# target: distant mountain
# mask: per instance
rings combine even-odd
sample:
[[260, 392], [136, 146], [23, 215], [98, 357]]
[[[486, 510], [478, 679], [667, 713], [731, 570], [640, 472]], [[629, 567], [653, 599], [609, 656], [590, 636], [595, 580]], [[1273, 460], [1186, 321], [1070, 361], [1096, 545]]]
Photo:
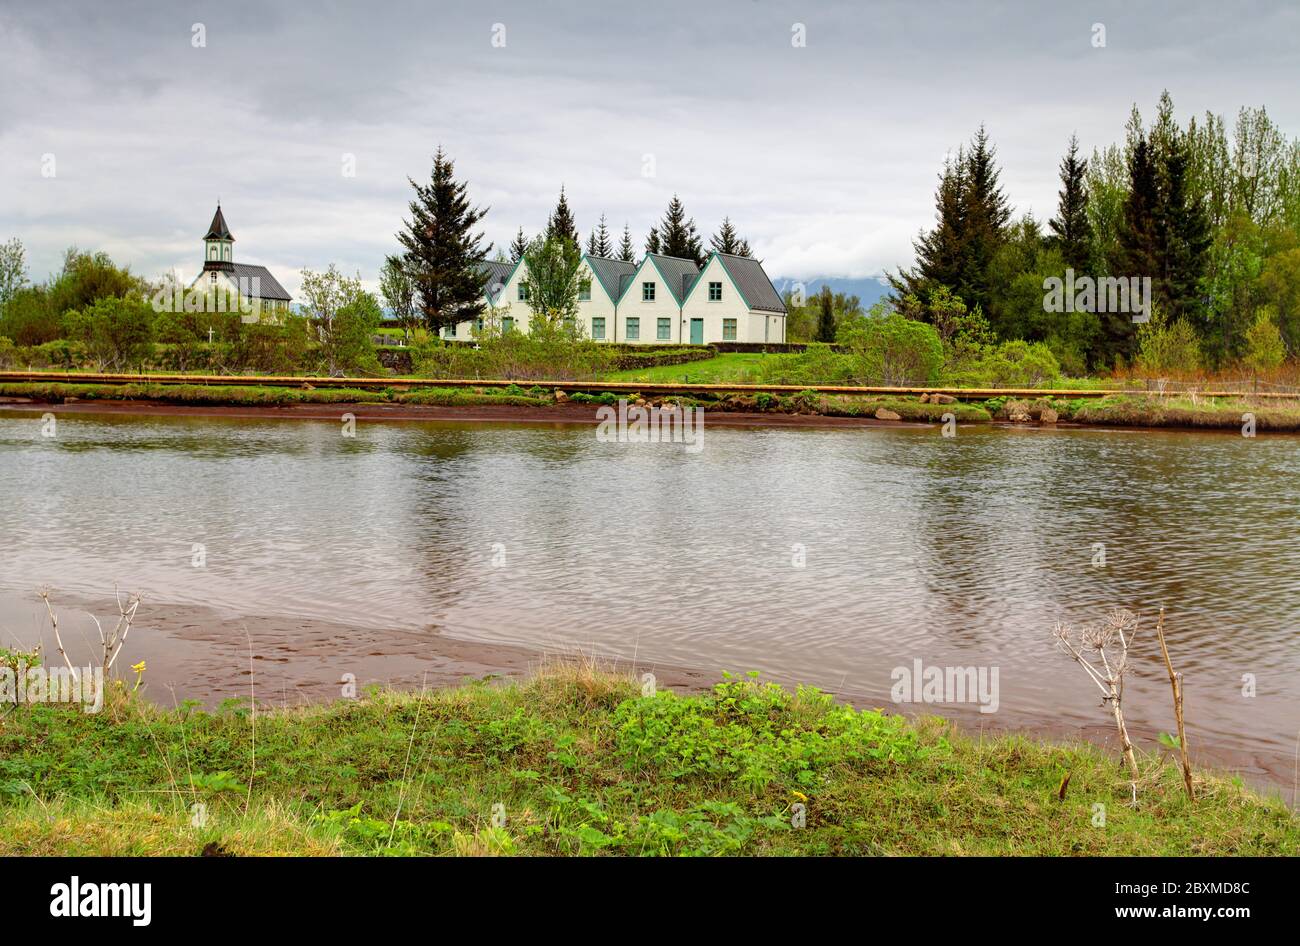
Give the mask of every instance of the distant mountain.
[[[875, 277], [853, 279], [832, 277], [819, 277], [802, 280], [808, 298], [821, 291], [822, 285], [829, 285], [833, 292], [859, 296], [864, 312], [869, 310], [873, 304], [889, 293], [889, 287]], [[783, 294], [798, 281], [788, 278], [773, 279], [774, 286]]]

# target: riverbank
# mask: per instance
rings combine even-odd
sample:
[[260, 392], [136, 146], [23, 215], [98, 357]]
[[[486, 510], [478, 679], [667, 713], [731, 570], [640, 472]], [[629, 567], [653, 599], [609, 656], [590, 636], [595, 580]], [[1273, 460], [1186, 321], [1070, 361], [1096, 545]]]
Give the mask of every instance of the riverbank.
[[29, 409], [57, 406], [62, 410], [230, 416], [271, 416], [336, 419], [345, 411], [360, 420], [438, 420], [595, 423], [599, 407], [616, 403], [620, 398], [657, 407], [698, 407], [707, 411], [710, 423], [734, 426], [826, 426], [906, 423], [1009, 424], [1048, 426], [1057, 425], [1291, 433], [1300, 431], [1300, 401], [1248, 397], [1167, 397], [1148, 394], [1117, 394], [1094, 398], [1068, 398], [1045, 391], [1040, 397], [997, 396], [963, 402], [948, 395], [854, 395], [813, 392], [664, 395], [642, 398], [635, 392], [559, 393], [538, 387], [426, 387], [382, 389], [317, 388], [306, 382], [299, 386], [214, 386], [182, 384], [86, 384], [55, 382], [0, 382], [0, 408]]
[[584, 664], [554, 664], [520, 683], [481, 683], [422, 693], [379, 691], [321, 706], [250, 712], [248, 704], [229, 702], [216, 712], [160, 708], [119, 689], [98, 716], [48, 704], [18, 707], [1, 722], [0, 855], [664, 854], [883, 855], [1300, 855], [1300, 820], [1285, 807], [1218, 776], [1197, 776], [1198, 800], [1189, 803], [1174, 767], [1146, 757], [1136, 796], [1113, 757], [1093, 747], [1044, 744], [1016, 736], [971, 738], [936, 717], [910, 721], [873, 710], [854, 711], [815, 691], [729, 678], [703, 694], [681, 696]]

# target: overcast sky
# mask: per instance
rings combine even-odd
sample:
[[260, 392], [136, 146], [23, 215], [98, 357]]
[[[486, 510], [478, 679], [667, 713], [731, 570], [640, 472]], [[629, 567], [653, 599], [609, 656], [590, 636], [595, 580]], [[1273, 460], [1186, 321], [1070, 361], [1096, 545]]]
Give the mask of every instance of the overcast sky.
[[[0, 239], [22, 238], [37, 280], [56, 268], [66, 245], [103, 250], [150, 277], [173, 267], [192, 277], [201, 265], [201, 240], [219, 196], [235, 238], [235, 260], [265, 264], [294, 293], [300, 270], [335, 263], [372, 283], [406, 212], [410, 177], [427, 178], [433, 149], [442, 144], [477, 202], [489, 207], [486, 236], [503, 247], [521, 225], [530, 236], [543, 226], [563, 183], [584, 236], [602, 211], [617, 234], [628, 221], [638, 248], [675, 191], [706, 237], [728, 213], [775, 278], [865, 277], [911, 262], [913, 236], [933, 220], [933, 189], [942, 160], [984, 122], [998, 149], [1006, 190], [1016, 208], [1045, 218], [1054, 212], [1057, 162], [1072, 131], [1087, 150], [1120, 139], [1131, 103], [1150, 115], [1162, 88], [1169, 88], [1181, 118], [1209, 110], [1232, 117], [1241, 105], [1264, 105], [1289, 134], [1300, 134], [1300, 3], [1148, 2], [1039, 4], [965, 2], [839, 3], [763, 0], [538, 3], [322, 2], [264, 5], [239, 2], [71, 3], [0, 0]], [[1105, 48], [1092, 44], [1097, 22], [1105, 26]], [[343, 174], [347, 155], [355, 156], [355, 177]], [[806, 46], [791, 43], [802, 23]]]

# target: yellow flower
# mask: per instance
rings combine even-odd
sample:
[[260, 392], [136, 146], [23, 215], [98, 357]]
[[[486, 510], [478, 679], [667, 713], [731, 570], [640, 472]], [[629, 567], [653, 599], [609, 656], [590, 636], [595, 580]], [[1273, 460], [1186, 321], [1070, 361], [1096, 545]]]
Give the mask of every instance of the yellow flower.
[[791, 791], [792, 796], [803, 802], [808, 802], [808, 797], [802, 793], [797, 791]]
[[146, 669], [146, 662], [142, 660], [139, 663], [132, 665], [131, 669], [136, 673], [137, 677], [132, 692], [137, 691], [142, 681], [142, 676]]

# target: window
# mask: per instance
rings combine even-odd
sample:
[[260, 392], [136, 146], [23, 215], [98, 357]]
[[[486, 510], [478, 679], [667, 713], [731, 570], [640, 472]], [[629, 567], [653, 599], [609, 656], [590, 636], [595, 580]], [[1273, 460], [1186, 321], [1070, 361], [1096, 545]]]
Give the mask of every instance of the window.
[[591, 297], [591, 280], [584, 280], [579, 283], [578, 297], [579, 301], [590, 301]]
[[521, 281], [518, 285], [518, 301], [528, 302], [529, 298], [529, 287], [527, 283]]
[[718, 281], [716, 282], [709, 282], [708, 287], [708, 300], [711, 302], [722, 300], [722, 283]]
[[625, 340], [630, 341], [639, 340], [639, 317], [629, 317], [626, 321], [626, 329]]
[[671, 320], [668, 318], [659, 318], [657, 321], [657, 340], [670, 340], [671, 336]]
[[655, 301], [655, 294], [656, 284], [652, 281], [648, 281], [642, 283], [642, 297], [645, 302]]
[[481, 316], [475, 320], [475, 333], [480, 334], [482, 333], [484, 325], [484, 320]]
[[215, 261], [217, 258], [217, 249], [216, 245], [210, 244], [209, 247], [208, 258]]
[[593, 340], [603, 340], [605, 337], [605, 318], [601, 317], [597, 317], [592, 319], [592, 336]]
[[723, 319], [723, 341], [734, 341], [737, 337], [737, 319]]
[[514, 318], [507, 316], [502, 318], [502, 329], [503, 333], [508, 333], [514, 330]]

